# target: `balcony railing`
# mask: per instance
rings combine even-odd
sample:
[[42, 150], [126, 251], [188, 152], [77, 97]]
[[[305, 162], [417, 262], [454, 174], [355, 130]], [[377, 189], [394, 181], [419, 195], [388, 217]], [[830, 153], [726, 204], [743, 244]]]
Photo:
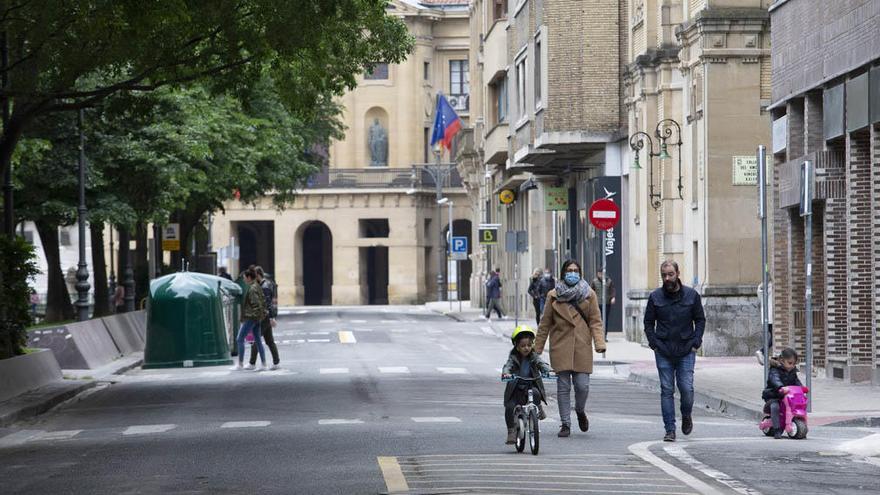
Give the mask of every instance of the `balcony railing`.
[[[402, 189], [416, 188], [414, 189], [435, 188], [435, 182], [432, 176], [425, 168], [428, 164], [417, 164], [410, 168], [373, 168], [351, 169], [326, 169], [308, 179], [305, 189], [325, 189], [330, 188], [353, 189], [383, 188]], [[463, 187], [461, 177], [454, 164], [440, 164], [452, 167], [452, 172], [442, 187]]]

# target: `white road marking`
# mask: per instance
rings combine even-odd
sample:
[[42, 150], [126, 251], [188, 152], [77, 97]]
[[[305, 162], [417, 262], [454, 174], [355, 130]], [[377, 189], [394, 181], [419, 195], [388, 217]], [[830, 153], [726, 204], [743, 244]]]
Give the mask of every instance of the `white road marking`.
[[389, 373], [391, 374], [396, 373], [401, 374], [410, 373], [409, 367], [378, 367], [379, 373]]
[[392, 324], [397, 323], [397, 320], [381, 320], [381, 323], [384, 324]]
[[367, 320], [351, 320], [349, 321], [353, 324], [358, 324], [367, 323]]
[[327, 324], [328, 323], [334, 323], [337, 321], [335, 320], [320, 320], [319, 323]]
[[231, 374], [231, 371], [226, 370], [228, 371], [211, 371], [201, 372], [199, 376], [202, 377], [221, 377], [226, 376]]
[[395, 328], [391, 329], [392, 334], [393, 333], [405, 333], [409, 332], [409, 329], [407, 328]]
[[0, 448], [14, 446], [22, 444], [46, 432], [42, 430], [20, 430], [20, 431], [13, 433], [2, 438], [0, 438]]
[[468, 372], [467, 368], [449, 367], [436, 367], [437, 371], [443, 374], [467, 374]]
[[419, 423], [459, 423], [462, 421], [456, 417], [411, 417], [412, 421]]
[[486, 334], [491, 336], [495, 336], [495, 334], [494, 330], [490, 327], [481, 327], [481, 331]]
[[330, 341], [330, 339], [308, 339], [307, 342], [310, 343], [329, 343]]
[[74, 437], [84, 430], [64, 430], [62, 431], [58, 431], [44, 432], [40, 434], [33, 438], [33, 440], [46, 441], [68, 440]]
[[272, 423], [269, 421], [234, 421], [230, 422], [222, 423], [221, 428], [244, 428], [265, 427], [270, 425]]
[[352, 331], [340, 331], [338, 334], [340, 343], [347, 344], [351, 344], [358, 343]]
[[328, 331], [311, 331], [313, 332], [308, 332], [310, 336], [311, 335], [328, 335], [331, 333]]
[[358, 419], [322, 419], [318, 421], [319, 425], [332, 425], [353, 424], [363, 424], [364, 422]]
[[709, 477], [729, 487], [738, 493], [745, 495], [762, 495], [760, 491], [752, 489], [738, 480], [699, 461], [686, 452], [683, 446], [675, 445], [664, 447], [665, 451], [683, 463]]
[[308, 310], [300, 310], [295, 312], [297, 314], [307, 314], [308, 312]]
[[319, 373], [322, 374], [346, 374], [350, 372], [348, 368], [320, 368]]
[[137, 435], [148, 434], [163, 433], [168, 431], [177, 427], [175, 424], [156, 424], [154, 425], [137, 425], [128, 427], [123, 433], [123, 435]]
[[650, 451], [650, 446], [661, 443], [661, 441], [649, 441], [634, 444], [629, 446], [628, 450], [641, 459], [651, 464], [677, 479], [703, 495], [721, 495], [721, 492], [693, 476], [659, 458]]

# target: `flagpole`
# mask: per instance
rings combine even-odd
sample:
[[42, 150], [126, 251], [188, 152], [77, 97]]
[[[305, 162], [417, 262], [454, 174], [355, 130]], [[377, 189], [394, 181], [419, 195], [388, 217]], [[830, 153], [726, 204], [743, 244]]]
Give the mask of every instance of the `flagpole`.
[[[437, 146], [434, 150], [436, 166], [436, 173], [434, 175], [436, 198], [435, 205], [436, 206], [437, 230], [437, 302], [443, 301], [444, 287], [443, 281], [444, 279], [443, 273], [444, 259], [443, 253], [440, 247], [442, 235], [442, 208], [440, 201], [442, 198], [442, 174], [440, 173], [441, 163], [442, 146]], [[434, 118], [435, 126], [439, 110], [440, 102], [440, 91], [435, 97], [435, 107]]]

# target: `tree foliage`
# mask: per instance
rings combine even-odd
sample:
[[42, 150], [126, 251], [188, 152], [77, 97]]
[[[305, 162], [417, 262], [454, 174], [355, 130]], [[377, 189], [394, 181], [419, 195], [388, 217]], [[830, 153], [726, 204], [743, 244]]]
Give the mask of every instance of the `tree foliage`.
[[34, 260], [33, 247], [21, 238], [14, 238], [0, 237], [0, 259], [7, 260], [0, 265], [0, 360], [22, 354], [22, 349], [26, 342], [26, 327], [31, 323], [31, 316], [29, 312], [30, 300], [30, 291], [29, 280], [38, 272]]

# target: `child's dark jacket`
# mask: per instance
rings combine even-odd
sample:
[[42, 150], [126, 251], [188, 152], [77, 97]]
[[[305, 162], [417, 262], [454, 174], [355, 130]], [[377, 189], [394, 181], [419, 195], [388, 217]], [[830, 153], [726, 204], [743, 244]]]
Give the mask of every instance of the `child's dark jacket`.
[[762, 399], [766, 401], [769, 400], [777, 400], [782, 398], [782, 395], [778, 392], [780, 388], [787, 386], [803, 386], [797, 375], [797, 368], [794, 368], [790, 371], [786, 371], [778, 361], [771, 359], [766, 388], [762, 391]]
[[[524, 358], [514, 348], [510, 353], [507, 361], [502, 369], [502, 374], [507, 374], [515, 376], [519, 375], [523, 359], [529, 360], [531, 377], [536, 379], [535, 386], [539, 391], [543, 402], [546, 403], [546, 395], [541, 377], [541, 373], [549, 373], [551, 370], [550, 366], [544, 362], [536, 352], [532, 351], [529, 355]], [[519, 404], [516, 403], [515, 392], [519, 382], [515, 381], [507, 382], [504, 397], [504, 401], [505, 407], [514, 407]]]

